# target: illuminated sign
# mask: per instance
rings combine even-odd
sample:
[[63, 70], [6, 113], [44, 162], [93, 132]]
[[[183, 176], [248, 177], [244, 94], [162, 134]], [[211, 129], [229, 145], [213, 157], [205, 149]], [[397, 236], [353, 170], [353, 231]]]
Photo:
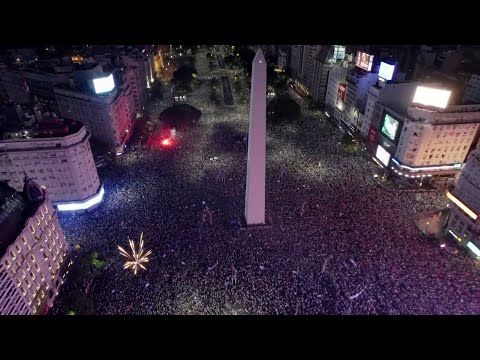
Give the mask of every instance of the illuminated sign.
[[339, 85], [337, 96], [337, 100], [342, 100], [340, 101], [345, 102], [346, 94], [346, 86], [344, 85]]
[[374, 56], [366, 53], [364, 52], [358, 51], [357, 54], [356, 61], [355, 65], [360, 68], [367, 71], [371, 71], [372, 66], [373, 64], [373, 60]]
[[77, 202], [73, 202], [60, 204], [56, 204], [59, 211], [66, 211], [85, 210], [99, 203], [103, 200], [104, 192], [105, 192], [103, 186], [102, 186], [98, 194], [95, 195], [89, 199], [85, 201]]
[[461, 163], [457, 163], [449, 165], [428, 166], [423, 166], [413, 167], [401, 164], [394, 158], [391, 160], [397, 164], [397, 165], [403, 169], [407, 169], [412, 171], [416, 171], [429, 170], [427, 171], [439, 170], [460, 169], [462, 165]]
[[451, 94], [451, 90], [446, 90], [431, 88], [420, 86], [418, 86], [413, 99], [413, 103], [422, 104], [422, 105], [431, 106], [444, 109], [447, 105]]
[[382, 146], [378, 145], [376, 152], [376, 158], [382, 162], [385, 166], [388, 166], [390, 159], [391, 154], [385, 150]]
[[478, 257], [480, 257], [480, 250], [471, 242], [470, 241], [467, 245], [468, 248]]
[[448, 230], [448, 231], [454, 238], [460, 242], [461, 242], [461, 238], [456, 235], [452, 230]]
[[388, 137], [393, 141], [395, 140], [395, 137], [397, 133], [399, 125], [399, 121], [396, 120], [388, 114], [385, 114], [385, 117], [381, 131], [384, 134]]
[[111, 91], [115, 88], [115, 82], [114, 84], [113, 74], [110, 75], [110, 76], [102, 78], [94, 79], [93, 82], [95, 90], [95, 93], [98, 94], [105, 93]]
[[448, 191], [447, 190], [446, 196], [447, 194], [447, 198], [451, 200], [454, 203], [463, 211], [474, 220], [476, 220], [478, 216], [477, 215], [476, 213], [469, 208], [462, 202], [452, 194]]
[[374, 128], [373, 125], [371, 125], [369, 130], [369, 134], [368, 138], [371, 144], [375, 144], [377, 142], [378, 138], [378, 133], [377, 129]]
[[385, 80], [390, 80], [393, 78], [393, 74], [395, 69], [395, 65], [388, 64], [384, 62], [381, 62], [379, 72], [379, 77], [384, 79]]

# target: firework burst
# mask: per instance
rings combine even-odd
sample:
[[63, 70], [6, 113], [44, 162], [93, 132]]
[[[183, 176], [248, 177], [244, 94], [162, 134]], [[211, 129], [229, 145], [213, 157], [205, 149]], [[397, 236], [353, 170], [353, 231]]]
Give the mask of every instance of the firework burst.
[[124, 265], [124, 269], [132, 269], [135, 275], [137, 274], [139, 268], [146, 270], [144, 264], [149, 263], [149, 256], [153, 253], [149, 250], [145, 252], [143, 248], [144, 243], [143, 240], [143, 233], [142, 231], [140, 238], [138, 253], [136, 250], [134, 241], [128, 238], [131, 250], [131, 254], [125, 250], [120, 246], [118, 247], [120, 254], [128, 259]]

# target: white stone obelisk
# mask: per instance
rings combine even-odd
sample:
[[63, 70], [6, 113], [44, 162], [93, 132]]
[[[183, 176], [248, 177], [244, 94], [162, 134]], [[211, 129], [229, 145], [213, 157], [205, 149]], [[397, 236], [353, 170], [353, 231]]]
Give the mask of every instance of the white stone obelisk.
[[251, 89], [249, 123], [248, 148], [246, 187], [245, 214], [246, 225], [261, 225], [265, 224], [265, 184], [266, 162], [266, 102], [267, 80], [267, 68], [265, 58], [260, 48], [254, 58], [252, 65]]

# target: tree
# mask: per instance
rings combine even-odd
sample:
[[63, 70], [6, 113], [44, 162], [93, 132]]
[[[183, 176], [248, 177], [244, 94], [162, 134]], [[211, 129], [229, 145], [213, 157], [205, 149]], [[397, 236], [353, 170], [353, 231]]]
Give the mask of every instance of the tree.
[[183, 65], [178, 68], [173, 74], [172, 83], [185, 88], [188, 89], [190, 88], [197, 74], [197, 72], [195, 68], [190, 66]]
[[64, 304], [69, 314], [95, 314], [95, 305], [92, 299], [88, 295], [91, 286], [94, 280], [99, 276], [105, 265], [105, 261], [99, 260], [97, 252], [93, 252], [88, 255], [81, 255], [75, 258], [67, 286], [72, 289], [66, 296]]
[[292, 98], [287, 94], [278, 97], [269, 102], [267, 106], [267, 120], [272, 123], [280, 123], [293, 121], [297, 119], [301, 114], [301, 110], [299, 104]]
[[160, 82], [155, 82], [151, 90], [151, 94], [153, 98], [160, 100], [164, 99], [163, 98], [163, 91], [162, 86]]
[[243, 89], [242, 82], [240, 80], [236, 80], [234, 83], [234, 88], [235, 92], [240, 93]]

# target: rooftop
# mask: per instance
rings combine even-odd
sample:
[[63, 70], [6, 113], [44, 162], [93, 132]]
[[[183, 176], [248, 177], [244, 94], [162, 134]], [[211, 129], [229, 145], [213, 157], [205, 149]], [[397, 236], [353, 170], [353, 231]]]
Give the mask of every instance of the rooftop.
[[2, 129], [0, 126], [0, 140], [17, 140], [43, 138], [58, 138], [63, 137], [77, 133], [83, 127], [83, 123], [75, 120], [58, 118], [46, 113], [43, 116], [41, 122], [35, 121], [32, 126], [27, 126], [20, 121], [10, 122], [4, 125]]

